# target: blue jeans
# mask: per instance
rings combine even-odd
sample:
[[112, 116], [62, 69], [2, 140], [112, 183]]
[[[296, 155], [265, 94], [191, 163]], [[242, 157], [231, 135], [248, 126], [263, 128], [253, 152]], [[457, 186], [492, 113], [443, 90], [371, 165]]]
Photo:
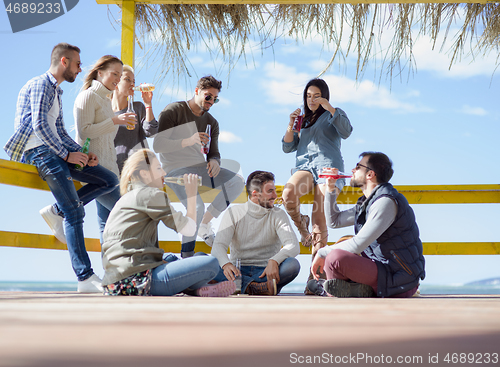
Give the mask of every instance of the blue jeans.
[[101, 245], [103, 242], [103, 234], [106, 223], [110, 213], [113, 208], [115, 204], [121, 197], [120, 192], [120, 188], [118, 185], [114, 190], [109, 193], [100, 196], [96, 199], [97, 215], [97, 219], [100, 232], [100, 239]]
[[[84, 206], [95, 198], [112, 191], [118, 184], [118, 179], [115, 174], [99, 165], [93, 167], [85, 166], [82, 171], [75, 170], [75, 165], [66, 162], [52, 151], [48, 146], [43, 145], [30, 150], [25, 153], [26, 160], [33, 163], [36, 167], [41, 178], [46, 181], [56, 200], [55, 210], [65, 218], [64, 222], [67, 245], [73, 269], [79, 281], [83, 281], [94, 274], [85, 246], [83, 227], [83, 219], [85, 214]], [[88, 183], [77, 191], [72, 180]]]
[[212, 256], [196, 256], [184, 259], [178, 259], [174, 254], [164, 254], [163, 259], [168, 262], [153, 269], [151, 288], [151, 295], [156, 296], [171, 296], [188, 289], [195, 290], [204, 286], [217, 275], [220, 268], [218, 264], [218, 260]]
[[[244, 179], [239, 175], [227, 169], [222, 168], [217, 176], [212, 178], [208, 174], [207, 167], [207, 163], [202, 163], [197, 165], [189, 167], [176, 169], [167, 174], [168, 177], [178, 177], [188, 173], [195, 173], [202, 178], [202, 185], [211, 188], [215, 188], [221, 190], [207, 209], [212, 215], [216, 218], [240, 195], [245, 185]], [[182, 257], [192, 256], [194, 252], [198, 229], [193, 236], [182, 236], [182, 242], [181, 253]], [[184, 206], [187, 206], [185, 187], [177, 184], [170, 183], [166, 184], [171, 188]], [[197, 229], [202, 221], [205, 210], [204, 202], [198, 193], [196, 206], [197, 214]]]
[[[283, 287], [291, 282], [296, 278], [300, 271], [300, 262], [295, 258], [286, 258], [279, 266], [279, 274], [280, 280], [277, 285], [277, 292], [279, 293]], [[267, 275], [260, 279], [259, 277], [265, 269], [265, 267], [249, 266], [241, 266], [242, 280], [241, 292], [244, 294], [249, 283], [254, 282], [267, 282]], [[216, 282], [228, 281], [222, 269], [219, 267], [220, 271], [214, 279]]]

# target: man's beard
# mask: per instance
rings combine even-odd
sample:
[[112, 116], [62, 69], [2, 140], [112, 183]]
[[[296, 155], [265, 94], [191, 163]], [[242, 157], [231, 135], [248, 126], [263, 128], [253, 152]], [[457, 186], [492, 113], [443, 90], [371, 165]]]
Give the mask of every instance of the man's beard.
[[258, 198], [258, 202], [260, 206], [268, 209], [272, 209], [274, 207], [274, 203], [272, 203], [269, 201], [262, 201], [259, 199]]
[[70, 83], [74, 82], [76, 78], [77, 74], [72, 74], [71, 71], [70, 72], [68, 68], [64, 70], [63, 76], [64, 80]]
[[353, 187], [359, 188], [357, 187], [362, 187], [364, 183], [362, 182], [358, 182], [353, 176], [350, 181], [350, 186]]

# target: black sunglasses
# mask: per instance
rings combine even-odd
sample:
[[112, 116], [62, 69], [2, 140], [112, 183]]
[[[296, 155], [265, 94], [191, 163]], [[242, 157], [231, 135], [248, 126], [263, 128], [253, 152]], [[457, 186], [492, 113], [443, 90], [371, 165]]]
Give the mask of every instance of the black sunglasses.
[[204, 97], [205, 101], [209, 102], [210, 101], [213, 99], [214, 99], [214, 104], [218, 103], [219, 102], [219, 98], [218, 97], [214, 97], [211, 95], [207, 95]]
[[366, 168], [368, 171], [371, 170], [373, 171], [374, 170], [369, 167], [364, 165], [363, 165], [359, 163], [357, 163], [355, 169], [358, 170], [362, 167]]

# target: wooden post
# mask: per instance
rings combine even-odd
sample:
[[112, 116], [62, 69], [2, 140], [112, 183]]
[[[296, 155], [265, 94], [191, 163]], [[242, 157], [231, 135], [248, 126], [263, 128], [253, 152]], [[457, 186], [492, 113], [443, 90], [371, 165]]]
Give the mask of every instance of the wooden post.
[[128, 65], [134, 68], [134, 59], [135, 51], [134, 53], [135, 41], [135, 22], [136, 18], [135, 13], [135, 4], [136, 0], [122, 0], [122, 25], [121, 48], [121, 59], [123, 63]]

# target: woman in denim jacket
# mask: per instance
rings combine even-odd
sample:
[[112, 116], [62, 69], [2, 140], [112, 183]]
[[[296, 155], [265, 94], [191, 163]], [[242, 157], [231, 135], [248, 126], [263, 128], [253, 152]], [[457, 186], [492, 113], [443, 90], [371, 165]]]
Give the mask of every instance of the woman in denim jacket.
[[[283, 191], [283, 202], [286, 210], [299, 231], [302, 244], [306, 246], [313, 246], [312, 251], [313, 259], [318, 249], [326, 245], [328, 234], [324, 212], [324, 181], [319, 178], [322, 168], [335, 167], [342, 171], [344, 170], [344, 164], [341, 153], [341, 140], [349, 137], [353, 129], [349, 120], [344, 111], [337, 107], [333, 107], [329, 101], [329, 87], [323, 79], [312, 79], [307, 84], [303, 92], [304, 110], [302, 126], [294, 129], [294, 122], [301, 112], [300, 108], [291, 113], [287, 130], [282, 140], [283, 150], [286, 153], [296, 152], [296, 165]], [[300, 197], [306, 194], [314, 189], [314, 199], [312, 215], [312, 232], [308, 233], [309, 217], [300, 213]], [[338, 179], [336, 189], [340, 192], [345, 184], [345, 179]], [[312, 279], [311, 273], [308, 279]]]

